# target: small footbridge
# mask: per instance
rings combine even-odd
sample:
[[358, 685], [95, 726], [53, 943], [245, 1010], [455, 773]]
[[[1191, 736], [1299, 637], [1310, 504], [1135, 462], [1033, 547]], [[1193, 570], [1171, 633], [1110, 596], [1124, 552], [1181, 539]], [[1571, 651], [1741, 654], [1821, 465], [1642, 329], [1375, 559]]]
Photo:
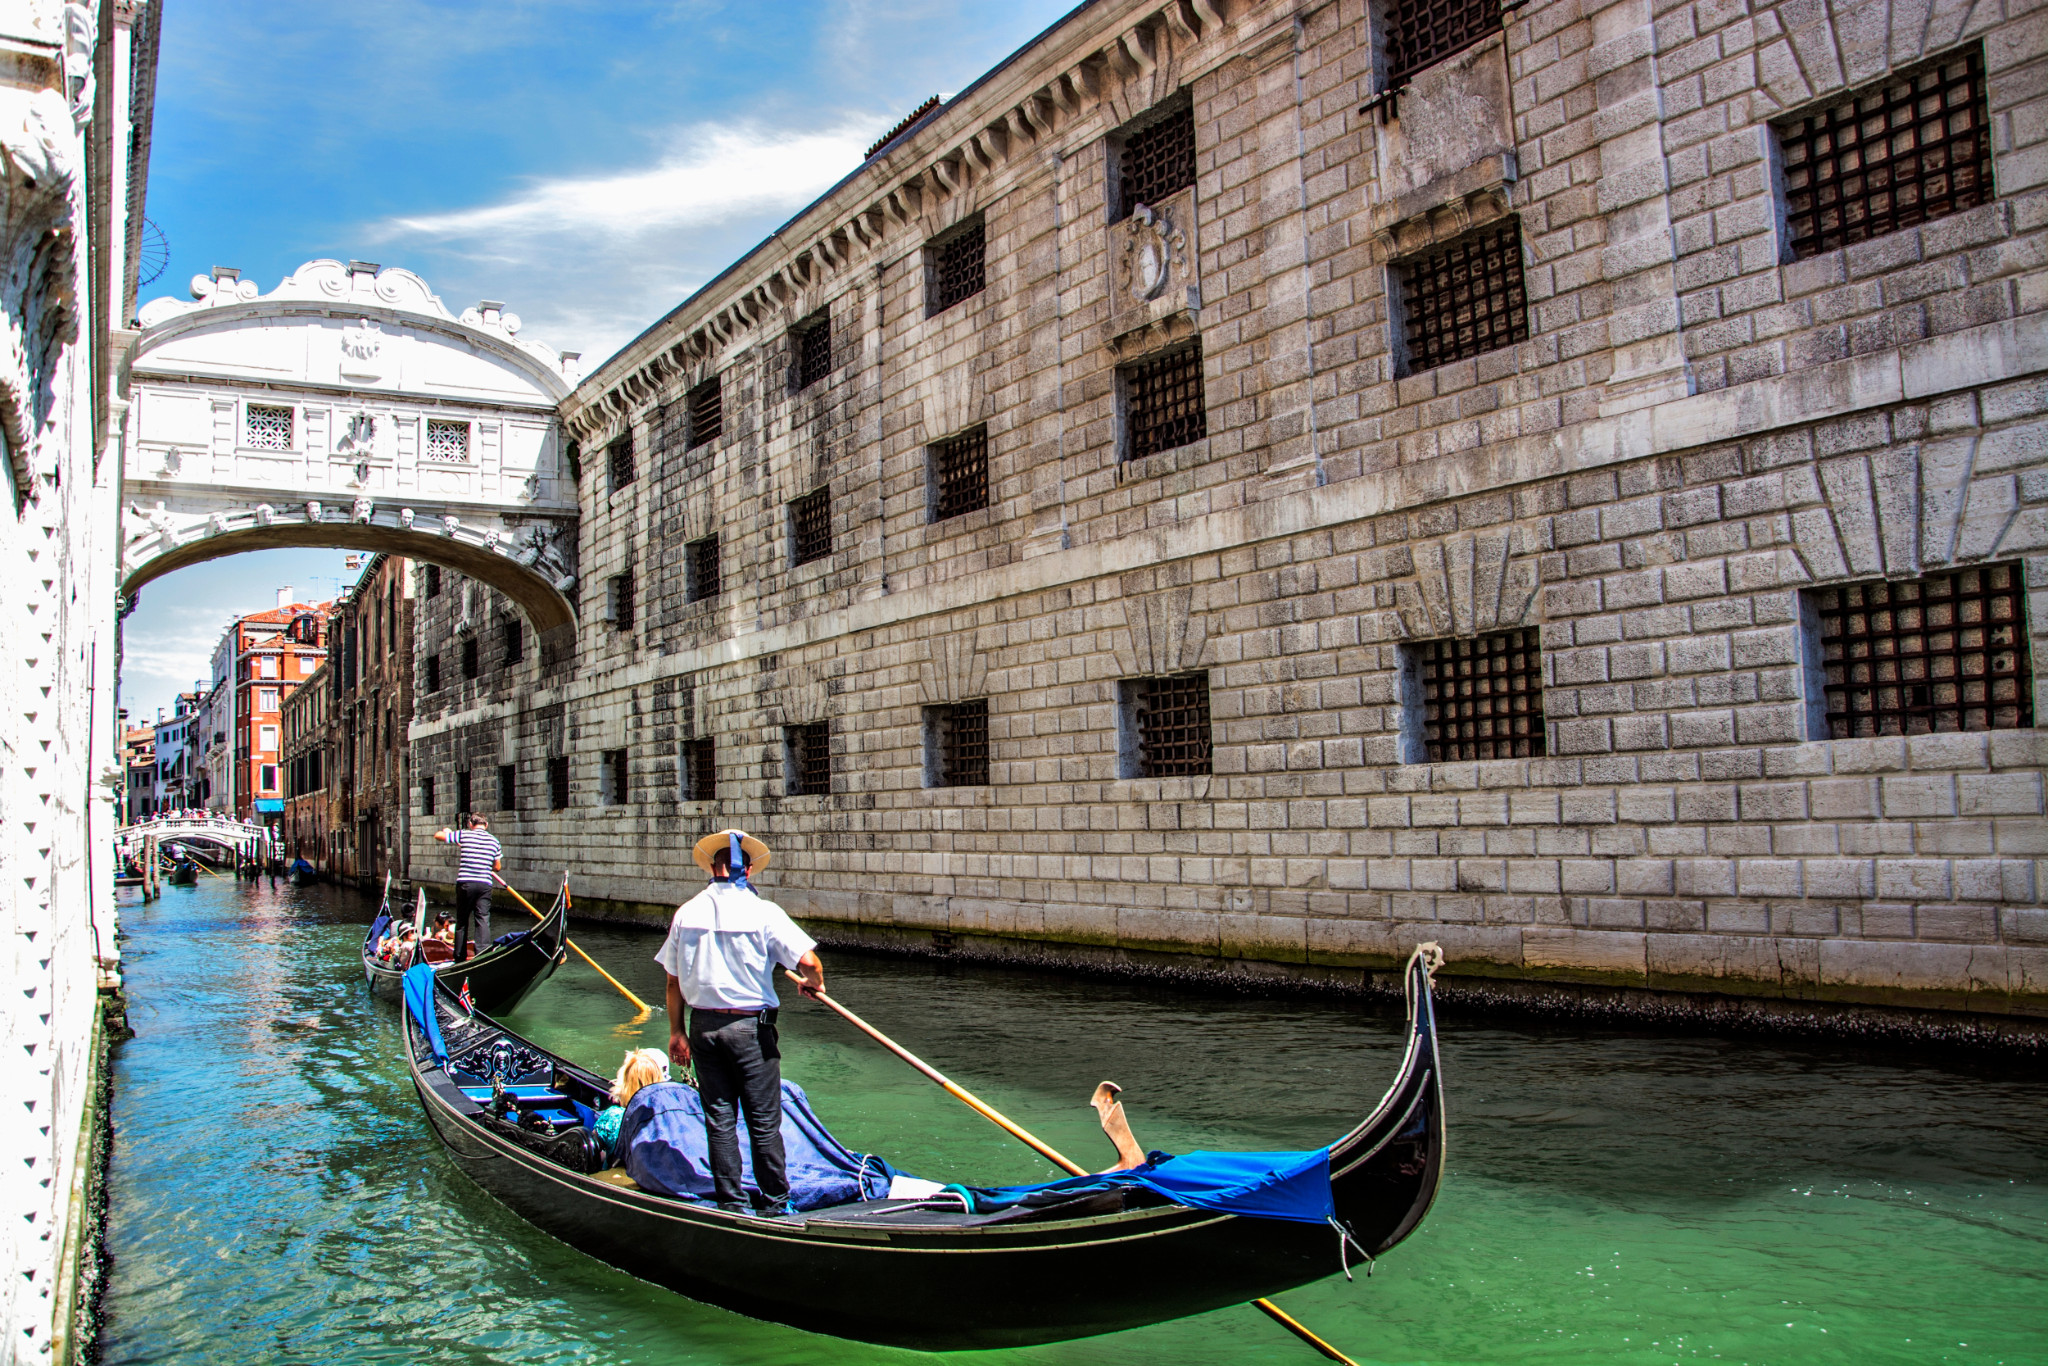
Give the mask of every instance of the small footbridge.
[[207, 845], [226, 854], [260, 858], [275, 852], [269, 832], [264, 826], [220, 816], [201, 818], [160, 818], [121, 827], [115, 833], [116, 848], [121, 854], [138, 853], [146, 842], [153, 840], [160, 849], [174, 843]]

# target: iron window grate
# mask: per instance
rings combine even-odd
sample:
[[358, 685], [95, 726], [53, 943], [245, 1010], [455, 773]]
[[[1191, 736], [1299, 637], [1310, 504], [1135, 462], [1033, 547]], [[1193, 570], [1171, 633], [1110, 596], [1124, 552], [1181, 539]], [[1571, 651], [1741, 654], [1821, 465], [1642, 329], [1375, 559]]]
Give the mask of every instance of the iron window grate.
[[787, 728], [787, 740], [790, 754], [791, 796], [830, 795], [831, 777], [829, 722], [817, 722]]
[[523, 659], [523, 624], [517, 617], [507, 616], [502, 623], [502, 662], [507, 667], [518, 664]]
[[552, 756], [548, 762], [548, 777], [551, 809], [558, 810], [568, 809], [570, 802], [570, 762], [568, 756]]
[[719, 542], [717, 536], [713, 535], [687, 543], [685, 547], [685, 581], [686, 601], [693, 602], [701, 601], [717, 596], [721, 590]]
[[1994, 196], [1989, 123], [1981, 47], [1972, 47], [1892, 77], [1805, 118], [1776, 125], [1781, 148], [1789, 227], [1795, 256], [1805, 257], [1961, 211], [1990, 201]]
[[1387, 89], [1399, 89], [1416, 73], [1475, 44], [1500, 29], [1504, 12], [1500, 0], [1390, 0], [1385, 9], [1386, 25]]
[[1125, 458], [1132, 461], [1205, 438], [1207, 434], [1201, 347], [1198, 343], [1138, 362], [1121, 371], [1126, 399], [1127, 436]]
[[294, 409], [289, 406], [248, 404], [245, 410], [245, 446], [254, 449], [284, 451], [292, 451], [294, 440]]
[[1487, 633], [1478, 637], [1421, 642], [1411, 647], [1423, 698], [1423, 731], [1428, 762], [1545, 756], [1546, 747], [1540, 631], [1532, 628]]
[[829, 313], [821, 312], [801, 328], [797, 335], [797, 388], [801, 390], [826, 377], [832, 370], [832, 340]]
[[466, 770], [456, 773], [456, 803], [458, 816], [465, 816], [473, 811], [472, 803], [471, 772]]
[[723, 433], [722, 376], [715, 375], [688, 390], [686, 397], [689, 433], [686, 449], [693, 449], [717, 440]]
[[476, 639], [472, 637], [463, 641], [460, 648], [460, 664], [462, 675], [466, 680], [475, 680], [480, 674], [480, 651]]
[[1195, 126], [1191, 102], [1184, 101], [1181, 107], [1125, 137], [1120, 163], [1120, 182], [1117, 221], [1128, 217], [1140, 205], [1154, 205], [1196, 182], [1197, 170]]
[[977, 219], [932, 244], [929, 250], [931, 280], [929, 313], [936, 314], [982, 291], [986, 284], [985, 259], [985, 223]]
[[[436, 809], [435, 779], [428, 777], [422, 779], [420, 785], [420, 814], [425, 815], [433, 815]], [[319, 787], [316, 781], [312, 786]]]
[[2020, 563], [2005, 563], [1931, 574], [1912, 581], [1863, 583], [1815, 590], [1829, 732], [1835, 738], [2028, 728], [2034, 725], [2030, 660], [2025, 626], [2024, 575]]
[[684, 742], [684, 769], [689, 801], [711, 801], [717, 798], [717, 776], [715, 743], [712, 737], [702, 737]]
[[430, 565], [425, 567], [425, 596], [430, 598], [438, 596], [441, 591], [441, 573], [439, 565]]
[[627, 804], [630, 799], [630, 770], [629, 751], [623, 748], [603, 751], [601, 773], [604, 783], [604, 799], [608, 804], [619, 805]]
[[1489, 352], [1528, 338], [1527, 306], [1518, 219], [1511, 217], [1430, 250], [1399, 265], [1407, 372], [1415, 373]]
[[426, 447], [423, 453], [425, 459], [434, 462], [467, 463], [470, 455], [470, 426], [468, 422], [429, 419], [426, 424]]
[[940, 521], [989, 506], [987, 430], [985, 425], [930, 446], [930, 521]]
[[798, 566], [827, 557], [832, 553], [831, 509], [829, 488], [823, 488], [789, 503], [792, 540], [792, 566]]
[[497, 771], [497, 809], [506, 812], [516, 811], [517, 807], [517, 790], [516, 769], [515, 765], [499, 765]]
[[636, 477], [635, 455], [631, 435], [627, 434], [613, 441], [607, 448], [607, 457], [610, 492], [617, 493], [632, 483]]
[[635, 588], [634, 577], [630, 571], [610, 578], [607, 585], [607, 607], [611, 623], [615, 629], [622, 632], [630, 630], [634, 624], [635, 602]]
[[935, 708], [935, 717], [942, 784], [949, 787], [988, 785], [990, 780], [990, 753], [987, 699], [977, 699]]
[[1211, 773], [1212, 756], [1209, 680], [1206, 672], [1136, 680], [1132, 690], [1138, 746], [1138, 776], [1147, 778]]
[[438, 654], [427, 654], [424, 663], [424, 692], [431, 694], [439, 691], [441, 687], [440, 660]]

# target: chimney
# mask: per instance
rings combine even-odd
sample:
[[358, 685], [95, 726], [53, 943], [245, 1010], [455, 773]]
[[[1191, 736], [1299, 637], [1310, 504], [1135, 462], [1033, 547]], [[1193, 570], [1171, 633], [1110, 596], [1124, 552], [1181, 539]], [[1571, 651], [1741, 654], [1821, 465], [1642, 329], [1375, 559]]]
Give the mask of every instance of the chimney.
[[293, 588], [289, 584], [277, 589], [277, 608], [282, 609], [291, 605], [293, 601]]

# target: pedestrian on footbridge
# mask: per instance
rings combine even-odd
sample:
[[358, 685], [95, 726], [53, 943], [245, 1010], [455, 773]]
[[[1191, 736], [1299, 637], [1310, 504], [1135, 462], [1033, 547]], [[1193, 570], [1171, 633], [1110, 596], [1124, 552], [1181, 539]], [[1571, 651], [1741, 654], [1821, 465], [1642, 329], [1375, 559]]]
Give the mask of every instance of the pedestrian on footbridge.
[[[488, 820], [481, 814], [471, 813], [467, 818], [467, 830], [444, 828], [435, 834], [437, 840], [454, 846], [460, 851], [457, 879], [456, 953], [459, 960], [466, 959], [491, 943], [490, 920], [493, 875], [502, 869], [502, 844], [488, 832]], [[473, 925], [475, 933], [473, 942], [470, 935]]]

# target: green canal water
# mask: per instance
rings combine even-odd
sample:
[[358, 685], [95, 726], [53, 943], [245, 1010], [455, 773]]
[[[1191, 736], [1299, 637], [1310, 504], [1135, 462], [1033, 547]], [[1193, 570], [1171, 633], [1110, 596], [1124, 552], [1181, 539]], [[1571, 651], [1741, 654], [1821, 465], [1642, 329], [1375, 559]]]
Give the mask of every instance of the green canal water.
[[[1281, 1303], [1363, 1363], [2048, 1362], [2048, 1080], [2005, 1068], [1823, 1047], [1505, 1025], [1450, 1016], [1442, 1024], [1452, 1143], [1444, 1194], [1417, 1234], [1351, 1285], [1336, 1272]], [[356, 959], [368, 903], [339, 890], [207, 881], [122, 910], [133, 1038], [116, 1051], [103, 1361], [277, 1363], [906, 1363], [923, 1358], [748, 1320], [631, 1279], [538, 1233], [465, 1181], [431, 1139], [401, 1065], [396, 1005], [367, 992]], [[827, 962], [835, 994], [1057, 1147], [1086, 1161], [1112, 1158], [1084, 1100], [1103, 1077], [1121, 1082], [1137, 1138], [1148, 1147], [1307, 1148], [1334, 1138], [1376, 1100], [1398, 1065], [1399, 1018], [1327, 1001], [1247, 1001], [1099, 981], [837, 955]], [[929, 1178], [994, 1183], [1050, 1177], [1041, 1162], [810, 1003], [784, 1010], [785, 1068], [843, 1140]], [[1109, 1337], [960, 1359], [1034, 1366], [1312, 1362], [1319, 1359], [1247, 1308]], [[662, 1018], [633, 1033], [620, 998], [573, 958], [510, 1022], [539, 1041], [608, 1074], [624, 1048], [662, 1042]], [[644, 997], [660, 999], [653, 934], [588, 925], [577, 940]]]

